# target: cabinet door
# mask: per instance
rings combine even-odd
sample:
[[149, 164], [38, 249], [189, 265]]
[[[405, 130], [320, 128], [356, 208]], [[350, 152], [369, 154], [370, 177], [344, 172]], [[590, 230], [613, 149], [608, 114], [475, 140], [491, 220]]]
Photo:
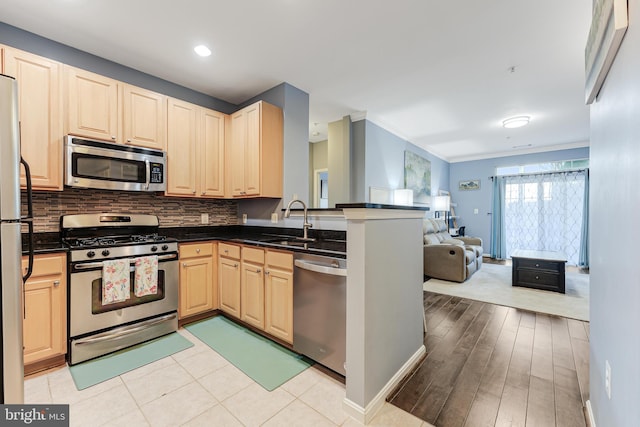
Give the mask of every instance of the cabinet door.
[[222, 311], [235, 317], [240, 319], [240, 282], [241, 278], [239, 260], [220, 257], [219, 260], [219, 304]]
[[244, 170], [244, 187], [245, 195], [250, 195], [252, 196], [260, 194], [262, 172], [261, 167], [261, 103], [256, 103], [246, 108], [244, 113], [246, 118], [245, 123], [246, 135], [245, 139]]
[[232, 115], [231, 120], [231, 132], [230, 145], [227, 150], [228, 156], [227, 155], [226, 169], [228, 172], [228, 177], [231, 195], [235, 197], [246, 195], [245, 189], [244, 174], [245, 165], [244, 161], [245, 151], [246, 129], [246, 117], [243, 110]]
[[213, 266], [213, 260], [211, 256], [204, 257], [185, 260], [180, 260], [180, 318], [181, 318], [208, 311], [214, 308]]
[[192, 104], [169, 98], [168, 105], [168, 128], [167, 151], [167, 195], [190, 196], [196, 196], [196, 186], [197, 158], [196, 153], [197, 135], [198, 107]]
[[112, 141], [116, 142], [120, 139], [118, 133], [118, 82], [103, 76], [71, 67], [65, 65], [66, 83], [66, 95], [67, 133], [86, 137]]
[[[63, 190], [62, 169], [62, 141], [63, 131], [61, 85], [61, 64], [26, 52], [11, 48], [5, 48], [5, 60], [4, 73], [16, 78], [18, 85], [19, 107], [19, 115], [21, 123], [21, 154], [30, 166], [33, 188], [37, 190]], [[22, 187], [27, 186], [23, 171], [21, 178]]]
[[250, 263], [242, 262], [241, 287], [241, 320], [261, 329], [264, 329], [265, 324], [264, 309], [264, 283], [263, 266]]
[[[23, 321], [24, 363], [28, 364], [66, 353], [66, 331], [67, 327], [66, 316], [66, 257], [63, 253], [53, 255], [37, 255], [34, 261], [34, 272], [31, 278], [25, 283], [25, 317]], [[23, 258], [23, 267], [26, 267], [27, 260]]]
[[265, 270], [265, 314], [266, 320], [265, 331], [270, 334], [292, 344], [293, 340], [293, 254], [289, 252], [268, 250], [266, 253]]
[[165, 150], [166, 142], [166, 127], [167, 101], [165, 96], [154, 92], [130, 85], [123, 84], [123, 139], [126, 144], [151, 148], [161, 150]]
[[201, 196], [221, 197], [224, 196], [224, 156], [225, 132], [225, 114], [206, 109], [202, 109], [200, 126], [201, 128], [198, 159], [200, 160], [198, 173], [200, 186], [199, 191]]
[[266, 318], [265, 331], [270, 334], [292, 344], [293, 342], [293, 272], [273, 268], [269, 268], [266, 273], [265, 288], [265, 308]]

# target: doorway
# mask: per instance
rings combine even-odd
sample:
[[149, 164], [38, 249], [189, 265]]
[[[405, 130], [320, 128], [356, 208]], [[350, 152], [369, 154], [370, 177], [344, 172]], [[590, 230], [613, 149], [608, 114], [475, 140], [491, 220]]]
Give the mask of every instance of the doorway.
[[320, 208], [328, 208], [328, 168], [323, 168], [321, 169], [314, 169], [314, 188], [313, 192], [314, 196], [314, 206]]

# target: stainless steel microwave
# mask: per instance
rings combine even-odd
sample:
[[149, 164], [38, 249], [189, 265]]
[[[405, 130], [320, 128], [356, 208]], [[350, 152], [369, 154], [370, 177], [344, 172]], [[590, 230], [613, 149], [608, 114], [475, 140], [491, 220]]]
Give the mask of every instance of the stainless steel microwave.
[[64, 143], [65, 151], [65, 185], [71, 187], [131, 191], [146, 191], [153, 192], [166, 190], [166, 153], [159, 150], [131, 146], [81, 138], [73, 136], [67, 136]]

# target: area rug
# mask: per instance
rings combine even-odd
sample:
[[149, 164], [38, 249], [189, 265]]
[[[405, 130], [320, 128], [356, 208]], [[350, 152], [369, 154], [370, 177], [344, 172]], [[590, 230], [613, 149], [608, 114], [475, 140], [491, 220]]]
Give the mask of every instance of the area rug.
[[438, 279], [431, 279], [423, 283], [423, 290], [432, 292], [522, 309], [585, 321], [589, 321], [589, 274], [566, 273], [565, 288], [565, 294], [555, 292], [512, 286], [511, 281], [512, 270], [510, 266], [484, 263], [481, 268], [462, 284]]
[[253, 332], [221, 316], [212, 318], [185, 326], [186, 329], [267, 390], [271, 391], [311, 366], [313, 362], [291, 351], [276, 343]]
[[110, 379], [193, 346], [194, 344], [179, 334], [174, 332], [168, 335], [91, 360], [73, 366], [69, 368], [77, 389], [81, 390]]

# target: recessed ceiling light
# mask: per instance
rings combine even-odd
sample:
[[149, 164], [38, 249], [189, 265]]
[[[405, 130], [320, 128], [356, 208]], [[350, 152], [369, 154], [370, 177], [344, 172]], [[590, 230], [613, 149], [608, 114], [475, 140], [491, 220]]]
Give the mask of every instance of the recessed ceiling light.
[[528, 124], [530, 120], [530, 116], [516, 116], [518, 117], [514, 117], [507, 119], [505, 119], [502, 123], [504, 128], [509, 128], [509, 129], [522, 127]]
[[204, 45], [199, 45], [195, 47], [194, 46], [194, 50], [199, 56], [206, 57], [211, 55], [211, 50]]

